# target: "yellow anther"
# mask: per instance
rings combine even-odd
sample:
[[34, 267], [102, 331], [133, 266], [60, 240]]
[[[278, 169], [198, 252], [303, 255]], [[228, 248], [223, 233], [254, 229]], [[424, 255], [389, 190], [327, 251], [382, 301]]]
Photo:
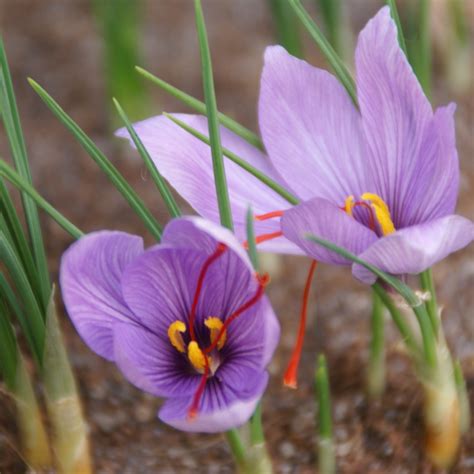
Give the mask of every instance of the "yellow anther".
[[380, 196], [372, 193], [365, 193], [360, 197], [366, 201], [370, 201], [375, 212], [376, 218], [380, 226], [383, 235], [387, 235], [392, 233], [396, 230], [392, 221], [389, 209], [387, 205]]
[[354, 215], [353, 214], [354, 202], [354, 196], [350, 195], [345, 200], [344, 209], [346, 213], [350, 216]]
[[185, 345], [181, 333], [186, 332], [186, 326], [184, 322], [178, 320], [174, 322], [169, 326], [168, 331], [168, 336], [171, 343], [179, 352], [185, 353], [186, 351]]
[[[210, 332], [211, 344], [213, 344], [219, 335], [222, 328], [224, 324], [219, 318], [215, 317], [209, 317], [204, 322], [205, 326], [209, 328]], [[227, 335], [225, 329], [217, 343], [217, 349], [219, 350], [225, 345]]]
[[[191, 363], [196, 370], [200, 373], [204, 373], [206, 364], [206, 357], [200, 348], [196, 341], [191, 341], [188, 345], [188, 358]], [[209, 359], [207, 363], [210, 363]]]

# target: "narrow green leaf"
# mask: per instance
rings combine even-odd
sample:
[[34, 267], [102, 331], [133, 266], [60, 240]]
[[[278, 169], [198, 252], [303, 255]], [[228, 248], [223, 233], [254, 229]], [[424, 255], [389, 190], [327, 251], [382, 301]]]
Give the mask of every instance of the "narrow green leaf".
[[404, 298], [414, 311], [418, 321], [422, 335], [425, 360], [430, 367], [435, 367], [437, 363], [436, 346], [436, 339], [425, 306], [418, 296], [406, 285], [398, 279], [382, 271], [343, 248], [336, 245], [326, 240], [310, 234], [308, 234], [307, 239], [316, 243], [350, 260], [363, 266], [395, 289]]
[[[8, 316], [8, 311], [3, 298], [0, 298], [0, 371], [7, 386], [11, 390], [14, 386], [16, 374], [18, 349], [14, 332]], [[0, 278], [2, 278], [1, 273]]]
[[37, 364], [41, 366], [42, 350], [44, 342], [44, 322], [42, 316], [41, 311], [28, 283], [21, 267], [10, 268], [18, 263], [14, 259], [13, 250], [9, 247], [4, 245], [4, 236], [0, 234], [0, 256], [3, 262], [7, 266], [10, 275], [16, 287], [21, 299], [20, 302], [4, 275], [0, 272], [0, 291], [1, 299], [5, 301], [10, 309], [15, 315], [21, 327], [29, 346], [31, 352]]
[[332, 67], [336, 75], [346, 89], [356, 106], [358, 104], [355, 84], [354, 80], [343, 62], [329, 42], [304, 8], [299, 0], [288, 0], [288, 1], [313, 39], [316, 43], [327, 60]]
[[233, 230], [233, 222], [223, 159], [216, 99], [214, 85], [211, 56], [208, 41], [204, 18], [200, 0], [194, 0], [195, 11], [195, 15], [201, 58], [201, 63], [204, 93], [206, 108], [206, 114], [208, 118], [208, 124], [215, 184], [221, 224], [231, 230]]
[[3, 180], [4, 179], [0, 179], [0, 211], [3, 217], [2, 227], [5, 233], [8, 229], [9, 239], [16, 250], [28, 275], [29, 280], [34, 288], [36, 294], [40, 294], [40, 284], [39, 282], [40, 276], [36, 269], [35, 263], [19, 217], [17, 213], [9, 192]]
[[335, 457], [332, 436], [332, 420], [330, 394], [329, 382], [325, 357], [321, 354], [318, 359], [318, 364], [315, 376], [317, 413], [318, 433], [318, 465], [320, 474], [334, 474], [336, 470], [335, 467]]
[[153, 180], [166, 206], [171, 217], [177, 217], [181, 215], [179, 207], [170, 191], [168, 186], [156, 167], [149, 154], [133, 127], [131, 123], [118, 101], [114, 97], [113, 101], [117, 110], [127, 129], [131, 137]]
[[[137, 66], [136, 69], [141, 75], [165, 91], [165, 92], [174, 97], [201, 114], [206, 114], [206, 107], [205, 103], [195, 98], [166, 82], [142, 68]], [[219, 111], [218, 116], [219, 122], [224, 126], [242, 138], [252, 145], [262, 150], [265, 148], [260, 138], [254, 133], [233, 119], [224, 114]]]
[[87, 135], [42, 87], [32, 79], [28, 79], [31, 86], [55, 115], [70, 131], [76, 138], [89, 155], [98, 165], [126, 200], [134, 211], [141, 219], [150, 233], [159, 241], [161, 237], [161, 226], [147, 208], [141, 199], [125, 179], [116, 168], [97, 147]]
[[439, 323], [440, 325], [437, 303], [436, 292], [434, 284], [433, 277], [431, 269], [428, 269], [420, 274], [420, 280], [423, 291], [427, 292], [429, 294], [429, 298], [426, 303], [427, 310], [430, 318], [434, 333], [437, 334], [439, 329]]
[[391, 15], [397, 27], [399, 44], [401, 48], [404, 52], [408, 59], [408, 54], [403, 31], [396, 3], [396, 0], [386, 0], [387, 5], [390, 7]]
[[[288, 191], [278, 183], [247, 162], [243, 159], [239, 157], [234, 153], [224, 147], [222, 150], [224, 155], [225, 156], [258, 179], [285, 199], [290, 203], [295, 205], [299, 203], [298, 198]], [[179, 119], [165, 112], [164, 115], [179, 126], [203, 142], [209, 145], [210, 143], [209, 138]]]
[[5, 177], [7, 179], [15, 186], [22, 191], [28, 194], [36, 203], [39, 206], [46, 212], [65, 230], [72, 236], [78, 240], [84, 233], [73, 224], [50, 204], [28, 183], [6, 163], [2, 160], [0, 160], [0, 175]]
[[324, 23], [329, 42], [339, 56], [341, 57], [343, 53], [342, 34], [343, 26], [342, 21], [341, 8], [342, 10], [341, 0], [319, 0], [318, 2]]
[[247, 237], [248, 253], [253, 266], [255, 271], [259, 272], [259, 267], [258, 256], [255, 238], [254, 225], [254, 215], [250, 206], [247, 211], [246, 220], [246, 229]]
[[384, 329], [385, 325], [384, 318], [384, 307], [382, 299], [378, 296], [377, 292], [373, 291], [372, 296], [373, 304], [371, 318], [371, 338], [369, 352], [369, 360], [367, 376], [367, 391], [369, 396], [373, 399], [379, 399], [382, 395], [385, 389], [385, 342]]
[[431, 45], [430, 10], [431, 7], [430, 0], [419, 0], [419, 16], [418, 20], [419, 30], [419, 68], [417, 72], [417, 75], [425, 93], [429, 98], [431, 94], [432, 56]]
[[[3, 42], [0, 37], [0, 109], [2, 112], [2, 118], [8, 138], [14, 161], [19, 174], [28, 182], [32, 183], [28, 160], [25, 141], [23, 135], [6, 54]], [[37, 209], [35, 203], [26, 194], [22, 193], [22, 201], [31, 242], [32, 249], [39, 277], [37, 281], [39, 288], [42, 307], [45, 309], [49, 298], [50, 282], [46, 256]]]
[[299, 34], [298, 25], [294, 14], [289, 5], [287, 0], [269, 0], [270, 7], [272, 12], [273, 21], [277, 34], [278, 42], [292, 55], [301, 58], [303, 57], [302, 45]]

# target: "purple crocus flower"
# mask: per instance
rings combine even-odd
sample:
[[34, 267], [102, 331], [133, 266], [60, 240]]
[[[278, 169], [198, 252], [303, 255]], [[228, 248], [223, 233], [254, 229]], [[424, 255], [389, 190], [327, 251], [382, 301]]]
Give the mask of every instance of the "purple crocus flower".
[[[469, 244], [474, 239], [474, 227], [471, 221], [454, 214], [459, 186], [459, 168], [455, 140], [453, 104], [433, 110], [397, 41], [397, 31], [388, 7], [383, 7], [360, 33], [355, 56], [359, 110], [334, 76], [289, 55], [282, 47], [274, 46], [266, 49], [259, 104], [259, 123], [268, 158], [227, 130], [222, 129], [224, 145], [290, 189], [301, 199], [303, 203], [288, 210], [289, 204], [257, 180], [231, 163], [226, 163], [237, 234], [244, 239], [245, 210], [250, 202], [257, 214], [279, 209], [284, 211], [282, 219], [256, 223], [258, 232], [275, 236], [280, 229], [284, 235], [266, 245], [263, 249], [286, 252], [302, 251], [315, 259], [334, 264], [350, 265], [349, 261], [306, 239], [306, 234], [311, 233], [342, 246], [383, 270], [395, 275], [420, 273], [451, 253]], [[217, 208], [212, 179], [212, 169], [209, 148], [163, 117], [156, 117], [137, 124], [137, 130], [160, 170], [176, 189], [201, 214], [213, 220], [217, 219]], [[359, 265], [353, 265], [353, 274], [364, 282], [373, 284], [375, 276]], [[201, 131], [207, 128], [203, 117], [179, 115], [180, 119]], [[128, 136], [121, 130], [118, 135]]]
[[63, 297], [69, 316], [86, 344], [99, 355], [116, 364], [129, 381], [141, 389], [166, 400], [158, 414], [162, 421], [178, 429], [197, 432], [220, 432], [241, 425], [251, 416], [267, 384], [268, 376], [266, 369], [279, 338], [279, 324], [264, 293], [265, 278], [255, 274], [246, 253], [231, 232], [203, 219], [188, 217], [173, 220], [166, 226], [161, 243], [145, 250], [140, 237], [121, 232], [102, 231], [88, 234], [70, 247], [62, 257], [60, 278]]

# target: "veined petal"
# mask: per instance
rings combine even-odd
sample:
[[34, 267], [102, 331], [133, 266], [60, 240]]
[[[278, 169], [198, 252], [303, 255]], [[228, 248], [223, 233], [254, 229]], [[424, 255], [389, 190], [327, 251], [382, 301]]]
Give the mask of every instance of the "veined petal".
[[282, 229], [285, 236], [304, 250], [307, 255], [316, 260], [332, 264], [349, 265], [350, 261], [339, 255], [307, 239], [307, 234], [312, 234], [329, 241], [357, 255], [362, 252], [377, 239], [376, 234], [327, 200], [318, 198], [314, 198], [285, 212], [282, 218]]
[[[467, 246], [474, 238], [474, 224], [466, 218], [456, 215], [450, 215], [422, 224], [403, 229], [380, 239], [359, 256], [376, 267], [388, 273], [396, 275], [417, 274], [427, 269], [450, 254]], [[365, 283], [373, 284], [377, 278], [374, 274], [358, 264], [353, 265], [353, 275]]]
[[456, 107], [454, 103], [449, 106], [438, 108], [427, 129], [420, 152], [420, 159], [411, 177], [407, 177], [405, 185], [400, 197], [402, 213], [401, 218], [401, 227], [406, 227], [428, 221], [454, 213], [459, 190], [459, 163], [456, 149], [454, 115]]
[[192, 432], [214, 433], [223, 432], [243, 425], [252, 415], [268, 383], [268, 376], [267, 372], [262, 372], [259, 379], [253, 380], [251, 384], [247, 384], [243, 391], [235, 389], [215, 377], [209, 380], [201, 400], [200, 408], [196, 417], [190, 420], [188, 416], [188, 411], [191, 401], [189, 397], [171, 398], [166, 401], [159, 413], [159, 418], [164, 422], [180, 430]]
[[112, 331], [113, 325], [120, 321], [127, 322], [135, 318], [123, 299], [121, 289], [121, 281], [124, 270], [132, 262], [143, 252], [143, 242], [140, 237], [120, 232], [102, 231], [86, 235], [72, 245], [64, 254], [61, 261], [60, 278], [60, 283], [63, 299], [68, 313], [75, 327], [88, 346], [96, 353], [109, 360], [113, 360], [113, 344]]
[[417, 172], [423, 159], [423, 141], [428, 127], [433, 115], [431, 106], [398, 43], [396, 26], [391, 17], [389, 7], [383, 7], [374, 18], [370, 20], [359, 36], [356, 52], [356, 63], [358, 96], [368, 153], [365, 159], [367, 172], [373, 175], [374, 188], [364, 191], [375, 193], [382, 197], [389, 206], [396, 228], [401, 226], [404, 198], [402, 194], [414, 184], [424, 185], [423, 179]]
[[290, 55], [280, 46], [268, 47], [265, 53], [265, 63], [262, 74], [259, 104], [259, 123], [266, 149], [274, 166], [295, 191], [304, 199], [320, 197], [342, 204], [348, 195], [361, 193], [367, 190], [367, 178], [364, 174], [363, 161], [365, 157], [360, 115], [342, 85], [330, 74]]
[[189, 368], [189, 363], [170, 343], [147, 329], [137, 324], [119, 323], [114, 326], [114, 354], [116, 364], [128, 380], [137, 387], [156, 396], [164, 397], [192, 395], [198, 386], [201, 378], [200, 374], [193, 375]]
[[[160, 172], [189, 204], [202, 216], [214, 222], [219, 222], [219, 217], [214, 180], [210, 147], [184, 130], [163, 115], [134, 124], [134, 128], [147, 149]], [[236, 234], [241, 241], [246, 239], [246, 214], [249, 204], [256, 215], [287, 208], [291, 205], [279, 195], [230, 160], [224, 159], [226, 175]], [[289, 188], [265, 155], [232, 132], [221, 126], [220, 130], [223, 147], [227, 148], [276, 181]], [[208, 137], [207, 119], [203, 116], [180, 114], [173, 115]], [[281, 238], [261, 245], [264, 250], [288, 253], [294, 253], [296, 248], [285, 239]], [[262, 222], [255, 222], [256, 233], [271, 233], [279, 230], [278, 219]], [[133, 145], [126, 129], [120, 129], [116, 135], [129, 139]]]

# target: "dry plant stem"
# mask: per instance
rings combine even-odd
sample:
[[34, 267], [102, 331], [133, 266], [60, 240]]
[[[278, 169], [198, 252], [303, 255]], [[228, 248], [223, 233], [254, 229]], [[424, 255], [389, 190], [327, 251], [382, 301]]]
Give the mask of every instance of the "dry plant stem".
[[456, 386], [458, 394], [460, 407], [460, 426], [461, 434], [465, 434], [469, 431], [471, 423], [471, 415], [469, 399], [466, 384], [459, 361], [456, 361], [454, 365], [454, 371]]
[[88, 433], [76, 384], [62, 338], [55, 307], [53, 290], [47, 312], [45, 350], [43, 361], [43, 381], [47, 408], [53, 433], [52, 444], [58, 474], [88, 474], [93, 472], [89, 448]]
[[35, 394], [30, 376], [20, 353], [18, 353], [17, 373], [14, 386], [10, 389], [16, 405], [17, 415], [17, 421], [22, 447], [22, 454], [26, 462], [33, 472], [46, 472], [52, 470], [52, 460], [48, 438]]

